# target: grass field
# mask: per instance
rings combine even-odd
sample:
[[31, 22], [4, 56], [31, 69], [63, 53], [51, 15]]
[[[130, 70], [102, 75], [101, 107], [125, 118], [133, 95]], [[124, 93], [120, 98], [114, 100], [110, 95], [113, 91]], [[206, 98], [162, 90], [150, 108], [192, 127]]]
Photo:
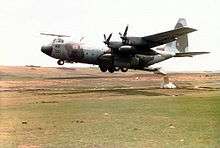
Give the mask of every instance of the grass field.
[[0, 127], [0, 147], [220, 147], [220, 74], [207, 73], [185, 74], [170, 74], [170, 79], [179, 87], [173, 90], [165, 89], [160, 89], [160, 84], [162, 80], [160, 76], [133, 71], [125, 74], [120, 73], [116, 74], [105, 74], [99, 73], [97, 69], [67, 69], [45, 68], [15, 67], [0, 67], [0, 74], [1, 78], [0, 83], [1, 112]]

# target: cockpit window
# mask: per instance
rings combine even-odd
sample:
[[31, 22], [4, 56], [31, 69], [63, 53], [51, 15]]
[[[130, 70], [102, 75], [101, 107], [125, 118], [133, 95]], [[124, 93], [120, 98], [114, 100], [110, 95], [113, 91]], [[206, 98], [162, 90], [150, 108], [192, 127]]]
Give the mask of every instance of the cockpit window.
[[53, 43], [64, 43], [64, 40], [60, 38], [57, 38], [53, 40]]

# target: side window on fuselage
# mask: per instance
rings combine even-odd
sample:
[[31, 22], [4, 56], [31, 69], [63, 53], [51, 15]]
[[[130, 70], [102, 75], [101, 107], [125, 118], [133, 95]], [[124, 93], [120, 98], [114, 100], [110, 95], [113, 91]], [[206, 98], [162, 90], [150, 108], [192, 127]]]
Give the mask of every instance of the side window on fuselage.
[[58, 48], [56, 49], [60, 48], [60, 44], [55, 44], [55, 48]]

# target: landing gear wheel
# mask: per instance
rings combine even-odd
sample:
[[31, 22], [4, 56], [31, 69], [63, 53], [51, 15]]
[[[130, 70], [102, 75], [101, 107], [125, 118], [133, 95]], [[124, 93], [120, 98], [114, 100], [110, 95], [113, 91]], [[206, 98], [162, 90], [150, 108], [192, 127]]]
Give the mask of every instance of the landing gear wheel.
[[62, 60], [58, 60], [57, 63], [59, 65], [64, 65], [64, 61]]
[[109, 67], [111, 68], [108, 68], [108, 70], [110, 73], [114, 73], [114, 71], [115, 71], [113, 67]]
[[107, 67], [99, 65], [99, 67], [102, 72], [106, 72], [108, 70]]
[[128, 70], [128, 68], [124, 67], [122, 67], [121, 70], [123, 72], [127, 72]]
[[119, 71], [121, 69], [118, 67], [114, 67], [115, 72], [116, 71]]

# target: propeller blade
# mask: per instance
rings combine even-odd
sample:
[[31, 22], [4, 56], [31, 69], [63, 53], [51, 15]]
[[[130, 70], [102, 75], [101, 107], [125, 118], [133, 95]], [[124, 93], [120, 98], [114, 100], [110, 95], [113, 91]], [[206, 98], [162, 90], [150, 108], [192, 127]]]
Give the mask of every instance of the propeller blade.
[[104, 41], [103, 42], [108, 45], [109, 45], [111, 37], [112, 37], [112, 32], [108, 37], [107, 39], [105, 33], [104, 36]]
[[125, 31], [123, 35], [125, 38], [127, 36], [128, 26], [128, 24], [125, 29]]
[[108, 42], [109, 42], [112, 36], [112, 33], [111, 33], [108, 38], [107, 41]]

